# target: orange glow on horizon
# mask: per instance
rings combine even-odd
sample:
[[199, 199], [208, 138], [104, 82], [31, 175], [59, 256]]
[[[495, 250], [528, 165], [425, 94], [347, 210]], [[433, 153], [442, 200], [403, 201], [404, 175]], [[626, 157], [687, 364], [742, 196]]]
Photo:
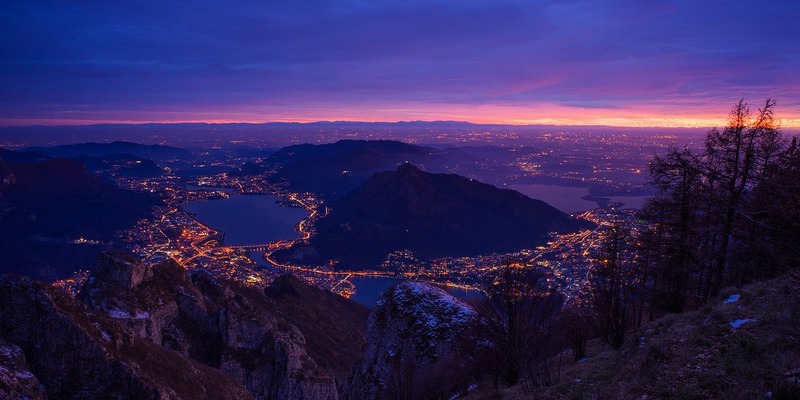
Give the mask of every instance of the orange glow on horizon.
[[[575, 126], [602, 126], [643, 128], [652, 127], [679, 128], [705, 128], [724, 126], [727, 122], [727, 113], [731, 106], [709, 107], [701, 110], [680, 106], [681, 109], [692, 109], [691, 113], [680, 115], [664, 112], [657, 112], [645, 109], [626, 109], [616, 108], [606, 109], [569, 107], [556, 105], [507, 106], [497, 105], [456, 105], [436, 104], [423, 107], [417, 105], [399, 104], [390, 106], [370, 109], [358, 107], [345, 108], [314, 106], [302, 108], [291, 108], [260, 110], [252, 106], [235, 109], [188, 111], [140, 111], [132, 112], [114, 111], [80, 115], [54, 116], [47, 118], [0, 118], [0, 126], [122, 124], [169, 123], [206, 123], [211, 124], [289, 122], [305, 123], [325, 121], [380, 122], [415, 121], [460, 121], [478, 124]], [[781, 110], [779, 103], [776, 115], [782, 128], [800, 128], [800, 113], [792, 113]], [[756, 104], [751, 104], [751, 108], [757, 108]]]

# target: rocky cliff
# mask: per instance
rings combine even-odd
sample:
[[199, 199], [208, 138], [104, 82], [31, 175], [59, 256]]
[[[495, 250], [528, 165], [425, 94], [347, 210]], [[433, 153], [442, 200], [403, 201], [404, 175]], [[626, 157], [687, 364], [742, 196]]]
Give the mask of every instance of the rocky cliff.
[[477, 345], [472, 335], [478, 318], [475, 312], [469, 307], [440, 289], [421, 282], [404, 282], [385, 291], [369, 316], [367, 349], [362, 359], [351, 371], [344, 393], [346, 399], [446, 398], [469, 385], [469, 371], [475, 367], [475, 360], [461, 355], [473, 353], [467, 350]]
[[[0, 390], [32, 398], [83, 398], [98, 397], [171, 399], [236, 398], [283, 399], [337, 399], [347, 373], [363, 352], [367, 311], [364, 307], [330, 293], [309, 286], [289, 276], [279, 278], [265, 290], [216, 279], [204, 271], [187, 272], [172, 262], [150, 267], [124, 255], [104, 254], [92, 276], [76, 300], [49, 286], [24, 278], [7, 276], [0, 280], [0, 340], [0, 346], [10, 354], [19, 349], [12, 373], [0, 369]], [[5, 379], [10, 374], [21, 379]]]

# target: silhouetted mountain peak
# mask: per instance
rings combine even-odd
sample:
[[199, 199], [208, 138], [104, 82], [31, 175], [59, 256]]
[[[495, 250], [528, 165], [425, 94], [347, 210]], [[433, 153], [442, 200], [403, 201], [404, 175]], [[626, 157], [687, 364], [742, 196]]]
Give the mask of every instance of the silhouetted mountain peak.
[[[542, 201], [531, 199], [515, 191], [502, 189], [454, 174], [428, 173], [407, 162], [394, 170], [375, 174], [360, 187], [332, 205], [332, 212], [317, 223], [317, 234], [308, 245], [296, 247], [293, 253], [306, 262], [323, 262], [334, 258], [349, 267], [373, 267], [383, 261], [388, 253], [400, 250], [411, 250], [421, 259], [518, 251], [524, 248], [532, 248], [545, 242], [550, 231], [570, 232], [591, 224], [575, 220]], [[316, 254], [318, 259], [310, 260], [308, 254]]]
[[269, 179], [275, 182], [287, 182], [295, 191], [306, 191], [319, 194], [329, 199], [342, 197], [362, 184], [374, 173], [394, 169], [405, 163], [413, 163], [424, 164], [435, 163], [442, 152], [436, 149], [390, 140], [341, 140], [334, 143], [317, 145], [305, 144], [286, 147], [273, 154], [257, 166], [245, 165], [235, 173], [246, 174], [256, 174], [271, 170], [277, 170]]
[[397, 168], [396, 172], [402, 176], [418, 176], [423, 172], [419, 168], [414, 165], [410, 163], [404, 163]]

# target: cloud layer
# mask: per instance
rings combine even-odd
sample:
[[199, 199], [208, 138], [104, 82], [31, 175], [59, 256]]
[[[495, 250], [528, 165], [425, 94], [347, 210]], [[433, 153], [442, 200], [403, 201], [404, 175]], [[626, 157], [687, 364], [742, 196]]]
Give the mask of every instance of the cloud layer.
[[621, 119], [625, 124], [721, 119], [732, 104], [744, 97], [756, 105], [768, 96], [779, 99], [779, 117], [800, 122], [800, 5], [796, 0], [754, 3], [711, 0], [661, 1], [430, 1], [159, 1], [13, 1], [0, 9], [0, 87], [0, 121], [73, 121], [282, 120], [355, 119], [359, 120], [462, 119], [478, 122], [526, 122], [591, 123]]

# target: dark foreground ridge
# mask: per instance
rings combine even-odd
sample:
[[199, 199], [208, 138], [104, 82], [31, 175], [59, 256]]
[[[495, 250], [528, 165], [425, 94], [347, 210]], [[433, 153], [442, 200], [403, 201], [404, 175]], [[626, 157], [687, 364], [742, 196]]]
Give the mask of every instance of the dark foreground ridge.
[[570, 232], [592, 225], [588, 222], [575, 220], [542, 201], [528, 198], [516, 191], [502, 189], [454, 174], [434, 174], [425, 172], [410, 164], [404, 164], [396, 170], [373, 175], [364, 185], [333, 205], [331, 214], [317, 223], [317, 233], [308, 244], [298, 245], [282, 256], [293, 262], [323, 263], [330, 259], [339, 260], [344, 267], [373, 267], [385, 260], [388, 253], [400, 250], [411, 250], [422, 260], [450, 256], [469, 256], [482, 254], [514, 252], [524, 248], [531, 248], [545, 243], [549, 232]]
[[150, 267], [122, 254], [103, 254], [95, 273], [76, 299], [51, 286], [23, 277], [8, 275], [0, 279], [0, 355], [5, 370], [0, 375], [0, 398], [56, 398], [93, 399], [97, 398], [154, 399], [178, 398], [185, 399], [336, 399], [350, 370], [364, 352], [367, 309], [351, 301], [307, 285], [290, 276], [280, 277], [264, 290], [216, 279], [201, 270], [188, 275], [178, 264], [166, 263]]

